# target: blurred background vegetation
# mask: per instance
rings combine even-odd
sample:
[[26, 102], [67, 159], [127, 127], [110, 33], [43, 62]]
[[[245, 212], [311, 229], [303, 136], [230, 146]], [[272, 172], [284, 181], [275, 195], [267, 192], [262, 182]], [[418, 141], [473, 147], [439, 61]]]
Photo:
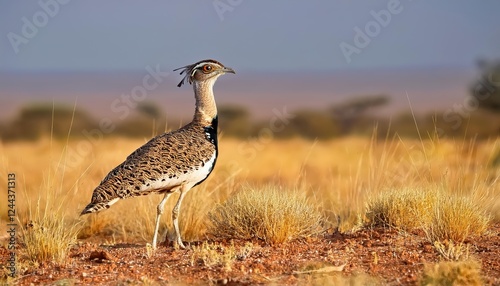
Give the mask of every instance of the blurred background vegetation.
[[[255, 119], [244, 106], [232, 105], [219, 106], [220, 129], [224, 136], [243, 138], [259, 137], [263, 129], [268, 128], [273, 131], [272, 136], [278, 138], [304, 137], [310, 139], [329, 139], [349, 135], [371, 136], [375, 133], [379, 137], [391, 136], [414, 137], [422, 136], [457, 137], [463, 138], [474, 137], [481, 139], [500, 135], [500, 61], [478, 61], [479, 73], [476, 81], [470, 84], [469, 95], [463, 102], [458, 102], [447, 110], [425, 114], [414, 114], [409, 110], [391, 118], [376, 111], [390, 103], [390, 95], [380, 94], [352, 96], [349, 100], [319, 109], [305, 109], [289, 111], [294, 116], [278, 131], [272, 130], [271, 119]], [[14, 118], [0, 123], [0, 132], [2, 141], [29, 140], [36, 140], [45, 136], [53, 138], [78, 138], [95, 129], [100, 130], [99, 119], [91, 117], [86, 111], [68, 106], [42, 102], [23, 107]], [[152, 102], [143, 102], [134, 109], [133, 115], [122, 121], [113, 122], [113, 131], [103, 132], [103, 136], [148, 137], [177, 128], [184, 123], [174, 118], [168, 118], [162, 110]]]

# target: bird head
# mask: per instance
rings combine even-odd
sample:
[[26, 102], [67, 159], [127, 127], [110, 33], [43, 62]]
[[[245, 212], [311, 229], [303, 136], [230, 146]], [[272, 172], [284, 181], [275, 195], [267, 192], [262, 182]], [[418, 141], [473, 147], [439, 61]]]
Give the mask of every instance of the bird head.
[[215, 77], [216, 78], [221, 75], [227, 73], [236, 73], [232, 68], [226, 67], [219, 62], [211, 59], [207, 59], [199, 62], [176, 69], [173, 71], [181, 70], [180, 75], [185, 74], [184, 78], [181, 81], [178, 85], [178, 87], [187, 82], [191, 84], [195, 81], [205, 81], [211, 79]]

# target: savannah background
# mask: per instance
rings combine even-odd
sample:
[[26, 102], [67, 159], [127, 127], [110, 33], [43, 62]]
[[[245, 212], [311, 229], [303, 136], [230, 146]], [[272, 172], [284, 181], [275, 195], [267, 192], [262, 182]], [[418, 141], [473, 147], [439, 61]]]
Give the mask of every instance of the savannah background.
[[[0, 282], [10, 284], [105, 284], [110, 285], [209, 284], [416, 285], [500, 285], [500, 194], [499, 183], [500, 151], [498, 137], [500, 129], [500, 25], [496, 12], [500, 7], [496, 2], [471, 3], [464, 1], [374, 1], [369, 3], [277, 1], [181, 1], [165, 3], [122, 1], [45, 1], [29, 3], [5, 2], [0, 3], [0, 163], [1, 187]], [[92, 192], [106, 174], [152, 136], [178, 128], [191, 120], [194, 104], [192, 89], [175, 87], [182, 78], [171, 70], [209, 57], [235, 69], [237, 74], [221, 77], [215, 87], [220, 126], [219, 160], [210, 178], [187, 195], [180, 216], [183, 238], [191, 245], [183, 251], [167, 241], [154, 253], [147, 244], [151, 240], [158, 195], [121, 201], [105, 212], [79, 217]], [[7, 174], [16, 173], [16, 260], [10, 263]], [[176, 198], [167, 203], [162, 224], [163, 239], [170, 236], [170, 210]]]

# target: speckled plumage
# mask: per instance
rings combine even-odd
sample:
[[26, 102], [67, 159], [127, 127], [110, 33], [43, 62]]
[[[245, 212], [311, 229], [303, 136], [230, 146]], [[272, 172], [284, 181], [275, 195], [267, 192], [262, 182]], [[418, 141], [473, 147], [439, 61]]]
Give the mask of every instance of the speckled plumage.
[[[171, 191], [184, 182], [179, 180], [174, 184], [168, 184], [182, 176], [203, 168], [212, 156], [217, 156], [217, 148], [216, 135], [217, 127], [216, 122], [210, 126], [203, 126], [197, 122], [192, 122], [178, 130], [160, 135], [154, 138], [128, 156], [125, 161], [112, 170], [95, 190], [90, 204], [85, 208], [84, 213], [97, 212], [110, 207], [110, 202], [117, 198], [121, 199], [153, 193], [162, 193]], [[206, 176], [195, 182], [184, 181], [193, 185], [201, 183], [210, 173], [213, 168], [214, 162]], [[154, 182], [164, 183], [163, 187], [155, 186]], [[213, 143], [207, 134], [214, 138]]]
[[181, 74], [185, 73], [185, 76], [178, 86], [186, 82], [193, 85], [196, 102], [196, 106], [193, 121], [178, 130], [162, 134], [155, 137], [128, 156], [125, 161], [110, 171], [93, 193], [91, 201], [82, 212], [84, 214], [98, 212], [108, 208], [120, 199], [157, 193], [165, 195], [157, 208], [157, 213], [153, 249], [156, 245], [159, 222], [165, 202], [171, 193], [179, 191], [180, 195], [177, 203], [172, 211], [172, 215], [178, 244], [183, 247], [178, 225], [178, 215], [181, 203], [186, 193], [193, 187], [204, 181], [209, 175], [215, 165], [218, 153], [217, 144], [217, 110], [213, 94], [213, 86], [218, 77], [225, 73], [234, 73], [234, 71], [213, 60], [205, 60], [182, 68]]

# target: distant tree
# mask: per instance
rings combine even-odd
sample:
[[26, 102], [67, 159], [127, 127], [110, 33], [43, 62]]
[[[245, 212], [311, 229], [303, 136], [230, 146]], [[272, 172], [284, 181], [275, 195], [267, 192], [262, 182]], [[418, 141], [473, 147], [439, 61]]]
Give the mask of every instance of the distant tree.
[[332, 106], [330, 110], [332, 115], [335, 120], [339, 123], [341, 131], [344, 134], [350, 133], [352, 129], [355, 124], [368, 110], [386, 105], [389, 101], [389, 97], [385, 95], [372, 95], [370, 96], [361, 96], [353, 98], [339, 104]]
[[218, 111], [219, 121], [219, 125], [220, 129], [225, 135], [243, 138], [249, 137], [253, 126], [250, 121], [250, 115], [248, 111], [245, 107], [234, 105], [224, 105], [219, 107]]
[[291, 119], [291, 126], [297, 134], [307, 138], [314, 139], [328, 139], [333, 137], [339, 135], [339, 129], [336, 123], [332, 121], [331, 117], [328, 113], [320, 111], [312, 110], [301, 110], [294, 113], [295, 117]]
[[155, 119], [159, 119], [163, 117], [163, 113], [161, 109], [158, 105], [152, 102], [142, 102], [137, 105], [136, 110], [136, 111], [149, 117]]
[[15, 119], [3, 128], [2, 137], [3, 140], [35, 140], [43, 136], [50, 136], [51, 132], [54, 138], [66, 138], [68, 134], [73, 135], [80, 136], [83, 130], [90, 130], [97, 127], [97, 124], [84, 112], [80, 110], [75, 110], [71, 107], [59, 105], [53, 106], [49, 103], [45, 104], [42, 103], [23, 107]]
[[134, 109], [132, 114], [124, 120], [118, 122], [113, 135], [128, 137], [145, 138], [150, 138], [167, 131], [170, 126], [167, 123], [167, 118], [162, 109], [155, 103], [151, 101], [146, 101], [138, 104]]
[[114, 135], [126, 137], [147, 139], [157, 135], [163, 132], [163, 125], [157, 124], [151, 118], [144, 116], [131, 116], [131, 117], [119, 122], [116, 126], [116, 128], [112, 135]]
[[479, 60], [477, 65], [480, 70], [480, 75], [478, 79], [471, 85], [470, 90], [471, 94], [478, 100], [479, 107], [497, 112], [500, 112], [500, 60], [492, 61], [488, 62], [483, 60]]

